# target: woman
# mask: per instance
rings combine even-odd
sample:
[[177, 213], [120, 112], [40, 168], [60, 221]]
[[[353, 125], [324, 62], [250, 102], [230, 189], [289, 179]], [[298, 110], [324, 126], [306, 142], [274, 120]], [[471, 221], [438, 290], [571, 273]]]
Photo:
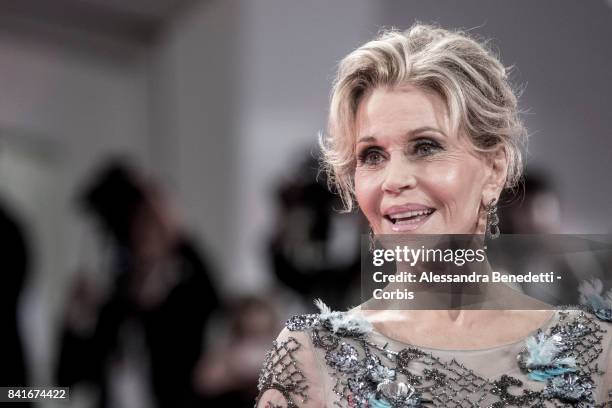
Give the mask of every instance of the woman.
[[[514, 187], [522, 174], [521, 145], [526, 133], [518, 116], [516, 97], [508, 83], [504, 66], [482, 45], [463, 33], [417, 24], [405, 32], [389, 31], [351, 53], [341, 63], [332, 94], [328, 136], [321, 141], [333, 183], [351, 211], [354, 199], [376, 234], [479, 234], [498, 235], [495, 204], [503, 189]], [[611, 325], [584, 311], [570, 310], [450, 310], [367, 310], [361, 306], [346, 312], [332, 312], [319, 302], [320, 314], [297, 316], [289, 320], [267, 356], [259, 382], [258, 407], [314, 407], [519, 406], [593, 406], [612, 399], [607, 391], [612, 389]], [[482, 305], [499, 295], [483, 291]]]

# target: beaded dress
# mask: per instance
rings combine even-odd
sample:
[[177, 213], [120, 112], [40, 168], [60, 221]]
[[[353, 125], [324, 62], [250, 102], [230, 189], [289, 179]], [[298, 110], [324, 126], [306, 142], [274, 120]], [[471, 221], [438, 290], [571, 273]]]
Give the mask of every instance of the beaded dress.
[[331, 311], [320, 301], [321, 313], [295, 316], [288, 321], [266, 356], [259, 380], [259, 395], [256, 406], [269, 408], [286, 407], [364, 407], [381, 408], [449, 407], [612, 407], [612, 390], [605, 389], [606, 371], [612, 348], [612, 325], [609, 321], [609, 314], [593, 313], [588, 308], [558, 309], [544, 326], [522, 341], [497, 347], [474, 350], [444, 350], [419, 347], [394, 340], [377, 331], [365, 318], [351, 311], [345, 312]]

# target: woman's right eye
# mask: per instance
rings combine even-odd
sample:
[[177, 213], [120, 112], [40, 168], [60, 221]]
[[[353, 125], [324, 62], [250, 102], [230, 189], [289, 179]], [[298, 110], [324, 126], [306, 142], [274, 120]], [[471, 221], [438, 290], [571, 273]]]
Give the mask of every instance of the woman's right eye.
[[385, 158], [384, 153], [378, 148], [366, 148], [359, 154], [358, 158], [358, 162], [360, 165], [371, 166], [376, 166], [380, 164]]

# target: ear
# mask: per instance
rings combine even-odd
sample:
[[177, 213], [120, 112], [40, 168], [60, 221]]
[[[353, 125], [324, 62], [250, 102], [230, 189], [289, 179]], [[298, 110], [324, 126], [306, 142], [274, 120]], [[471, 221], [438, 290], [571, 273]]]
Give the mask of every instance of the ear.
[[500, 147], [495, 151], [488, 154], [486, 158], [486, 162], [487, 168], [483, 188], [481, 201], [483, 206], [488, 205], [492, 199], [498, 199], [502, 192], [506, 183], [508, 168], [508, 157], [504, 148]]

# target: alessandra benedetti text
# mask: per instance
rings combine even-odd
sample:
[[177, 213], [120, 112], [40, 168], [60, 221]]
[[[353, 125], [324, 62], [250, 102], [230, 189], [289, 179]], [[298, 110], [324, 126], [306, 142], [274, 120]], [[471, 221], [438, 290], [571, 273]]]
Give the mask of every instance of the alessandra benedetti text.
[[[381, 272], [375, 272], [373, 275], [374, 282], [379, 283], [488, 283], [537, 283], [554, 282], [555, 276], [555, 272], [541, 273], [534, 273], [530, 272], [523, 274], [511, 275], [493, 271], [487, 274], [479, 274], [475, 272], [458, 274], [438, 274], [431, 272], [414, 273], [410, 272], [400, 272], [393, 275], [386, 275]], [[373, 298], [379, 300], [410, 300], [415, 299], [415, 293], [406, 288], [393, 288], [382, 289], [378, 288], [373, 291]], [[556, 279], [560, 279], [559, 275]]]
[[412, 272], [401, 272], [391, 275], [386, 275], [381, 272], [375, 272], [373, 275], [374, 282], [379, 283], [550, 283], [554, 282], [555, 276], [555, 272], [539, 273], [528, 272], [524, 274], [506, 274], [499, 272], [493, 271], [486, 274], [473, 272], [469, 273], [455, 274], [438, 274], [431, 272], [414, 273]]

